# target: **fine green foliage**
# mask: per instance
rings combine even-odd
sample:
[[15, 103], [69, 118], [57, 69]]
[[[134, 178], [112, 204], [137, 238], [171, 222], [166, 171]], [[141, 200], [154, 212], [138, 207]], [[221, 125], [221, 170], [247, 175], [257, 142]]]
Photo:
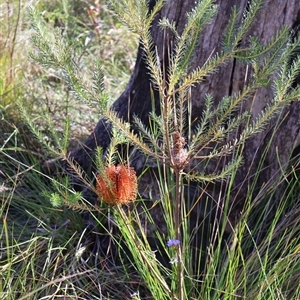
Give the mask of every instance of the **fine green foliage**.
[[[36, 163], [34, 154], [19, 156], [20, 148], [14, 142], [17, 131], [3, 141], [0, 154], [5, 158], [5, 182], [0, 191], [2, 199], [1, 213], [4, 217], [0, 233], [1, 247], [0, 284], [0, 290], [7, 299], [36, 299], [61, 297], [81, 299], [173, 299], [298, 299], [300, 294], [297, 277], [299, 273], [300, 231], [296, 216], [300, 210], [297, 192], [299, 188], [296, 171], [282, 168], [282, 173], [262, 186], [257, 186], [259, 173], [263, 167], [263, 155], [254, 178], [247, 188], [247, 200], [234, 223], [229, 217], [234, 193], [234, 181], [243, 160], [242, 154], [245, 141], [262, 130], [286, 105], [300, 97], [300, 87], [291, 88], [300, 69], [300, 58], [296, 55], [300, 45], [299, 39], [291, 40], [288, 27], [283, 27], [266, 43], [262, 45], [258, 38], [252, 37], [240, 48], [240, 42], [246, 36], [263, 5], [264, 0], [252, 0], [243, 14], [242, 23], [238, 22], [239, 11], [235, 6], [224, 32], [221, 51], [213, 55], [202, 65], [193, 69], [192, 60], [204, 27], [209, 24], [218, 13], [218, 6], [211, 0], [196, 1], [193, 9], [186, 14], [186, 24], [180, 32], [168, 18], [158, 21], [160, 30], [170, 32], [174, 37], [173, 48], [168, 51], [168, 69], [162, 67], [151, 36], [151, 27], [156, 16], [166, 2], [161, 0], [150, 11], [146, 0], [109, 0], [109, 5], [118, 19], [139, 37], [153, 86], [159, 94], [160, 110], [149, 113], [149, 125], [134, 115], [135, 130], [110, 109], [109, 97], [106, 92], [104, 69], [100, 61], [94, 60], [94, 69], [83, 77], [78, 61], [82, 50], [78, 41], [70, 39], [58, 29], [51, 31], [38, 10], [30, 7], [29, 12], [33, 30], [32, 41], [34, 48], [31, 58], [45, 67], [56, 70], [66, 85], [71, 98], [96, 110], [99, 116], [112, 124], [111, 141], [107, 149], [97, 148], [93, 159], [98, 173], [89, 175], [67, 156], [72, 120], [70, 116], [65, 119], [63, 133], [58, 133], [55, 124], [48, 114], [45, 118], [51, 141], [44, 140], [43, 133], [20, 102], [20, 111], [37, 143], [47, 155], [61, 158], [66, 162], [68, 174], [59, 174], [55, 177], [50, 176]], [[151, 184], [150, 200], [139, 195], [137, 201], [125, 207], [120, 204], [111, 207], [102, 202], [92, 203], [85, 195], [98, 193], [94, 183], [98, 176], [105, 177], [108, 166], [129, 163], [133, 155], [130, 145], [143, 153], [148, 160], [159, 167]], [[204, 79], [217, 73], [220, 66], [233, 59], [244, 61], [253, 71], [253, 75], [241, 91], [230, 96], [226, 95], [215, 105], [214, 95], [205, 94], [203, 113], [197, 121], [191, 121], [189, 115], [192, 105], [191, 88], [202, 83]], [[259, 89], [270, 85], [273, 89], [273, 99], [256, 118], [251, 118], [251, 112], [239, 110]], [[87, 230], [82, 218], [86, 215], [99, 232], [94, 230], [92, 234], [108, 237], [107, 253], [101, 253], [102, 248], [95, 242], [85, 240]], [[214, 199], [219, 213], [214, 213], [208, 194], [212, 191], [207, 187], [217, 182], [224, 184], [224, 189], [215, 189]], [[26, 212], [25, 221], [16, 219], [15, 227], [8, 227], [9, 218], [20, 213], [21, 205]], [[210, 163], [224, 158], [226, 162], [211, 172]], [[285, 179], [287, 183], [279, 198], [277, 188]], [[161, 228], [156, 224], [158, 211], [165, 228]], [[193, 196], [193, 187], [200, 190], [200, 196]], [[24, 190], [33, 191], [31, 197], [24, 197]], [[82, 192], [76, 191], [77, 181], [81, 184]], [[111, 197], [113, 183], [107, 182]], [[122, 186], [117, 175], [114, 180]], [[65, 13], [67, 2], [63, 0]], [[119, 151], [122, 146], [126, 153]]]
[[[16, 101], [22, 94], [22, 83], [21, 76], [24, 65], [22, 61], [22, 56], [20, 53], [20, 39], [19, 32], [23, 19], [23, 14], [21, 9], [22, 1], [15, 1], [15, 3], [5, 5], [1, 3], [1, 8], [0, 21], [1, 25], [0, 40], [0, 109], [1, 115], [13, 115], [17, 119], [16, 108]], [[10, 13], [13, 9], [14, 14]]]

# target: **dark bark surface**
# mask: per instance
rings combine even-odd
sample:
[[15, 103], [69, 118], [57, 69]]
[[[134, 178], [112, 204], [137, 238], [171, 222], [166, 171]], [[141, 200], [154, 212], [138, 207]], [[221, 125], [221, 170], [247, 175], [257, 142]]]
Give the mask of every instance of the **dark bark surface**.
[[[276, 133], [273, 138], [272, 143], [266, 155], [264, 166], [257, 183], [261, 185], [269, 180], [280, 170], [280, 166], [284, 166], [289, 162], [291, 152], [297, 153], [297, 148], [300, 144], [300, 120], [299, 116], [300, 110], [300, 102], [296, 101], [285, 108], [280, 116], [273, 119], [264, 131], [247, 140], [244, 150], [244, 163], [236, 177], [236, 190], [240, 192], [232, 197], [238, 199], [242, 198], [246, 184], [255, 173], [263, 153], [276, 127]], [[207, 78], [201, 83], [192, 89], [192, 119], [199, 117], [203, 109], [203, 100], [206, 93], [213, 94], [216, 104], [225, 96], [234, 94], [241, 90], [251, 75], [247, 65], [232, 59], [220, 67], [217, 73]], [[137, 115], [144, 123], [148, 123], [148, 115], [151, 110], [151, 84], [141, 47], [139, 47], [135, 68], [125, 91], [115, 102], [112, 109], [116, 111], [120, 117], [131, 123], [133, 115]], [[248, 34], [258, 36], [262, 42], [267, 42], [284, 25], [288, 25], [297, 35], [300, 22], [300, 2], [296, 0], [275, 0], [266, 2], [264, 7]], [[219, 0], [215, 2], [219, 5], [218, 14], [211, 24], [207, 25], [199, 39], [199, 46], [193, 58], [192, 68], [203, 65], [211, 55], [220, 51], [223, 31], [227, 24], [233, 5], [239, 6], [243, 11], [248, 5], [248, 0], [241, 0], [223, 1]], [[159, 18], [166, 17], [175, 22], [179, 30], [185, 25], [186, 12], [191, 10], [195, 2], [194, 0], [178, 0], [174, 1], [166, 1], [165, 5], [154, 22], [151, 33], [161, 62], [167, 64], [166, 56], [164, 52], [172, 43], [172, 36], [160, 31], [156, 25]], [[108, 122], [101, 119], [90, 136], [84, 144], [70, 153], [70, 157], [79, 163], [84, 170], [88, 170], [92, 163], [93, 152], [98, 145], [105, 149], [110, 143], [110, 127]], [[254, 119], [271, 100], [273, 95], [271, 88], [263, 88], [258, 91], [255, 96], [244, 103], [244, 109], [250, 109]], [[131, 164], [139, 172], [144, 164], [143, 156], [135, 156]], [[147, 177], [140, 181], [145, 185], [149, 184], [150, 177]], [[158, 95], [155, 95], [156, 103], [158, 108]], [[214, 188], [221, 189], [221, 186], [215, 185]], [[246, 43], [247, 36], [241, 44]], [[238, 18], [242, 19], [243, 15]]]

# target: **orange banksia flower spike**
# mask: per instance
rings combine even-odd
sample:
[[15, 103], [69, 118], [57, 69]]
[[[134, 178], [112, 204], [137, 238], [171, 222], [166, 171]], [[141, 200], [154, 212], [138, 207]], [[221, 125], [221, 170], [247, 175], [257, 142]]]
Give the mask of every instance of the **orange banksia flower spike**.
[[134, 169], [128, 166], [120, 164], [116, 166], [108, 166], [105, 170], [104, 175], [98, 173], [96, 180], [96, 190], [98, 195], [100, 199], [107, 203], [112, 205], [117, 204], [127, 204], [130, 202], [135, 200], [137, 196], [137, 178]]

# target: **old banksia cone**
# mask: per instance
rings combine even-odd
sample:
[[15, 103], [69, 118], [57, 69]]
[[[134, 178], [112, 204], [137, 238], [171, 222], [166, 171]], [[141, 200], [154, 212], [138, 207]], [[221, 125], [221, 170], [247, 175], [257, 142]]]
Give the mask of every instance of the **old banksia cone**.
[[184, 147], [186, 144], [185, 138], [182, 136], [180, 132], [176, 131], [173, 135], [173, 146], [171, 151], [173, 168], [178, 170], [182, 170], [188, 165], [189, 161], [187, 151]]
[[116, 166], [108, 166], [105, 170], [104, 174], [98, 174], [96, 182], [96, 187], [97, 193], [100, 199], [107, 203], [112, 205], [117, 204], [126, 204], [130, 202], [135, 200], [137, 196], [137, 178], [134, 169], [128, 166], [120, 164]]

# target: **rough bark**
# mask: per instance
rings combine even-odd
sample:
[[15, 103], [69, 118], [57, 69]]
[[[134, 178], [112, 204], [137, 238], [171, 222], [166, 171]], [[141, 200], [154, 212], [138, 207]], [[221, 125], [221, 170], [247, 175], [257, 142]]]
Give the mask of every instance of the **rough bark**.
[[[266, 155], [264, 167], [260, 175], [259, 184], [266, 182], [280, 170], [280, 166], [286, 165], [289, 161], [291, 152], [295, 149], [295, 154], [300, 144], [300, 120], [299, 116], [300, 104], [297, 100], [283, 110], [279, 118], [274, 118], [263, 132], [257, 134], [246, 142], [244, 152], [244, 162], [236, 178], [236, 184], [240, 193], [243, 194], [243, 183], [247, 182], [256, 171], [263, 152], [276, 128], [272, 143]], [[225, 95], [231, 95], [242, 89], [251, 75], [248, 71], [247, 65], [232, 59], [220, 67], [217, 73], [209, 77], [200, 84], [194, 87], [192, 91], [192, 118], [200, 117], [203, 106], [203, 98], [206, 93], [213, 94], [217, 104]], [[130, 123], [133, 115], [136, 115], [147, 124], [149, 111], [151, 111], [151, 100], [150, 95], [151, 85], [141, 48], [139, 48], [135, 68], [125, 91], [115, 102], [112, 109], [118, 112], [119, 116]], [[283, 25], [288, 25], [297, 33], [300, 22], [300, 2], [296, 0], [275, 0], [266, 1], [265, 5], [248, 35], [256, 35], [264, 42], [268, 41]], [[205, 27], [200, 39], [198, 48], [193, 59], [192, 68], [203, 65], [210, 56], [220, 50], [223, 31], [226, 26], [233, 6], [237, 6], [244, 10], [248, 4], [248, 0], [240, 0], [224, 1], [218, 0], [219, 10], [217, 16], [212, 23]], [[160, 31], [156, 25], [158, 20], [164, 16], [175, 22], [180, 30], [184, 25], [186, 12], [191, 10], [195, 2], [194, 0], [178, 0], [174, 1], [166, 1], [165, 5], [154, 22], [151, 33], [160, 58], [163, 64], [168, 62], [164, 52], [167, 47], [172, 44], [172, 36]], [[107, 147], [110, 140], [110, 125], [104, 120], [100, 120], [95, 129], [84, 145], [70, 153], [70, 157], [74, 159], [86, 170], [90, 167], [93, 152], [96, 146]], [[255, 96], [244, 103], [244, 108], [250, 110], [255, 118], [271, 100], [273, 95], [271, 88], [263, 88], [258, 91]], [[143, 167], [144, 161], [141, 155], [140, 159], [136, 159], [130, 164], [138, 170]], [[157, 103], [159, 98], [155, 94]], [[241, 44], [246, 43], [246, 38]]]

